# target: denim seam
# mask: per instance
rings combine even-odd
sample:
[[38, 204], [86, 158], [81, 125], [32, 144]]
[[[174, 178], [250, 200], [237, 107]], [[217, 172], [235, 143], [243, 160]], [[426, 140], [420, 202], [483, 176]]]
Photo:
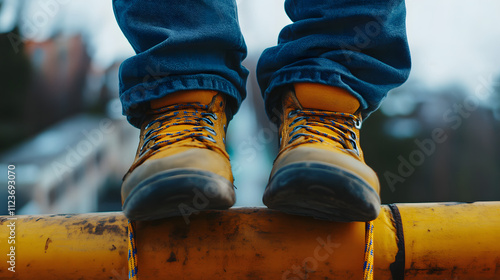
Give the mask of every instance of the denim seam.
[[141, 115], [142, 115], [144, 108], [140, 105], [155, 99], [163, 97], [171, 93], [183, 90], [214, 90], [226, 94], [235, 100], [238, 108], [242, 101], [242, 98], [236, 87], [230, 82], [216, 75], [204, 74], [199, 75], [191, 75], [170, 77], [166, 77], [150, 83], [137, 85], [124, 91], [120, 95], [123, 105], [124, 115], [128, 115], [132, 118], [136, 118]]
[[[283, 86], [290, 85], [301, 82], [319, 83], [322, 84], [339, 87], [347, 90], [357, 98], [360, 102], [362, 110], [365, 110], [369, 107], [365, 99], [357, 92], [348, 85], [350, 84], [342, 80], [342, 75], [335, 71], [330, 71], [323, 69], [325, 68], [320, 69], [313, 67], [301, 67], [300, 71], [296, 69], [287, 69], [276, 72], [271, 79], [271, 81], [264, 94], [264, 99], [267, 101], [270, 97], [272, 92], [278, 88]], [[268, 104], [266, 107], [270, 109], [276, 105], [274, 104]]]

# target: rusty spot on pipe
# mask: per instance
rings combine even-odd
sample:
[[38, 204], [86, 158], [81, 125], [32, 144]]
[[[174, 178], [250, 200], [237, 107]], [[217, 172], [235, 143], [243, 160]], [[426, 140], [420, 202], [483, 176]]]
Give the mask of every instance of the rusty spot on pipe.
[[176, 256], [174, 252], [171, 252], [169, 259], [167, 259], [167, 262], [176, 262], [177, 260]]
[[52, 243], [52, 240], [49, 238], [47, 238], [45, 245], [45, 253], [46, 253], [50, 243]]

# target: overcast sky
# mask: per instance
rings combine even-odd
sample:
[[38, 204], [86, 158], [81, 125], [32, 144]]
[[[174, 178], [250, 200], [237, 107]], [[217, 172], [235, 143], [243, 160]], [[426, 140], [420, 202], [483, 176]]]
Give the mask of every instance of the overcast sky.
[[[407, 2], [408, 15], [407, 20], [408, 33], [413, 61], [413, 67], [411, 78], [434, 88], [452, 83], [459, 83], [471, 90], [476, 86], [480, 77], [498, 76], [500, 72], [500, 24], [498, 24], [498, 14], [500, 10], [500, 1], [494, 0], [471, 1], [467, 0], [413, 0]], [[110, 1], [94, 0], [80, 0], [62, 1], [57, 8], [57, 13], [50, 15], [46, 23], [35, 27], [36, 31], [29, 34], [30, 38], [42, 40], [57, 31], [68, 33], [82, 32], [90, 42], [90, 51], [97, 65], [106, 67], [118, 59], [122, 59], [133, 54], [132, 50], [116, 25]], [[283, 1], [271, 0], [238, 0], [241, 26], [251, 54], [258, 55], [263, 49], [276, 43], [278, 33], [283, 26], [290, 23], [283, 10]], [[24, 16], [27, 17], [40, 10], [41, 0], [29, 0]], [[5, 13], [0, 16], [0, 30], [7, 25], [10, 17]], [[7, 0], [3, 6], [14, 5], [22, 0]]]

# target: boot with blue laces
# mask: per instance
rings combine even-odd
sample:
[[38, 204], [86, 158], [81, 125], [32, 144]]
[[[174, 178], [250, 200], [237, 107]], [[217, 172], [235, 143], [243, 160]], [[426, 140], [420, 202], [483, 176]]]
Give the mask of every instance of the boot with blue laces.
[[212, 91], [181, 91], [151, 102], [151, 108], [141, 128], [140, 141], [134, 162], [125, 176], [121, 191], [123, 211], [127, 218], [134, 220], [152, 220], [175, 216], [184, 216], [204, 210], [213, 209], [227, 209], [235, 203], [235, 195], [229, 157], [225, 149], [225, 132], [228, 121], [226, 115], [226, 99], [223, 94]]
[[270, 208], [292, 214], [310, 216], [320, 219], [345, 222], [358, 221], [369, 221], [375, 219], [380, 212], [379, 181], [377, 175], [365, 162], [359, 142], [359, 131], [362, 122], [359, 101], [347, 91], [336, 87], [310, 83], [299, 83], [283, 96], [280, 132], [280, 151], [275, 161], [263, 199], [264, 204]]

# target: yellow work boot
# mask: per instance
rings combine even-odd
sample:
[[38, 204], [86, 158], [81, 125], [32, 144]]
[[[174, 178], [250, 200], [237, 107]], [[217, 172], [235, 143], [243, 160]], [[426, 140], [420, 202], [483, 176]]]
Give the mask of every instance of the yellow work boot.
[[274, 163], [269, 182], [264, 194], [263, 201], [269, 208], [292, 214], [310, 216], [320, 219], [346, 222], [355, 221], [368, 221], [376, 218], [380, 210], [379, 183], [378, 178], [374, 171], [365, 164], [362, 151], [359, 145], [359, 130], [361, 126], [360, 104], [356, 98], [343, 89], [312, 83], [294, 84], [294, 89], [283, 96], [282, 103], [282, 117], [280, 129], [280, 151]]
[[225, 149], [225, 132], [228, 121], [225, 114], [226, 100], [223, 94], [212, 91], [180, 91], [150, 103], [151, 109], [141, 128], [140, 141], [135, 160], [125, 177], [122, 186], [121, 193], [124, 214], [131, 220], [151, 220], [174, 216], [184, 216], [204, 210], [211, 209], [226, 209], [232, 206], [235, 201], [233, 181], [228, 155]]

